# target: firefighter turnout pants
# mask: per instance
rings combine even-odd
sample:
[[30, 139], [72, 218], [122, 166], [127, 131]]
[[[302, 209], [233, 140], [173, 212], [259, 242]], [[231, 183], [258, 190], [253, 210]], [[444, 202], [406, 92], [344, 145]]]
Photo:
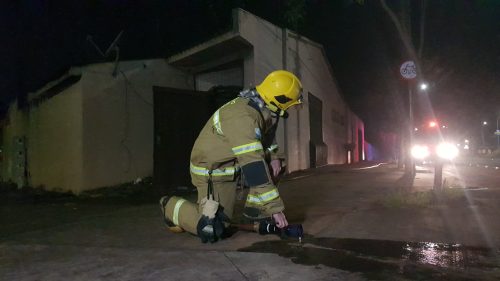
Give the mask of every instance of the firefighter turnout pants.
[[[204, 207], [201, 203], [203, 198], [207, 196], [208, 185], [207, 178], [194, 175], [193, 178], [193, 184], [197, 187], [198, 196], [197, 203], [190, 202], [183, 198], [175, 196], [171, 197], [165, 207], [165, 214], [168, 219], [176, 225], [193, 234], [197, 235], [197, 225], [202, 213], [203, 207]], [[223, 209], [224, 214], [230, 219], [232, 219], [236, 197], [237, 181], [231, 181], [229, 182], [213, 182], [214, 199], [218, 201]]]

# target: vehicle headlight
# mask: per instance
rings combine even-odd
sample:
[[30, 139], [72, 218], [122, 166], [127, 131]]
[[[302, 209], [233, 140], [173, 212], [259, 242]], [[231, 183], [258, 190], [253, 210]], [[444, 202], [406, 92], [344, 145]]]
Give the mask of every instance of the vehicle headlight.
[[411, 154], [414, 158], [419, 159], [423, 159], [427, 158], [430, 154], [429, 149], [427, 146], [423, 145], [414, 145], [411, 150]]
[[439, 157], [444, 159], [451, 160], [457, 156], [459, 152], [456, 146], [452, 144], [448, 143], [442, 143], [438, 145], [436, 149], [436, 152]]

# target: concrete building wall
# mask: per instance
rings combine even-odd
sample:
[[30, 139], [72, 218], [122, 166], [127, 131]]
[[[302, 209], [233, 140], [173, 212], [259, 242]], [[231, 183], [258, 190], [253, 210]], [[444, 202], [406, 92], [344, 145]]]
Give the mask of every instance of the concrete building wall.
[[[2, 132], [2, 181], [10, 181], [16, 183], [19, 187], [29, 185], [36, 187], [44, 187], [50, 190], [79, 190], [81, 186], [82, 172], [81, 135], [81, 89], [78, 82], [55, 96], [41, 103], [35, 104], [20, 110], [16, 103], [12, 103], [9, 109]], [[20, 144], [21, 139], [25, 144]]]
[[295, 72], [300, 73], [303, 84], [307, 86], [306, 90], [320, 99], [323, 103], [322, 114], [323, 140], [328, 148], [328, 164], [337, 164], [344, 163], [345, 159], [345, 149], [341, 147], [345, 144], [346, 136], [345, 130], [346, 124], [342, 121], [349, 110], [347, 105], [342, 98], [322, 46], [305, 38], [289, 32], [289, 48], [291, 63]]
[[272, 71], [283, 68], [282, 35], [282, 29], [250, 13], [238, 8], [237, 13], [239, 33], [243, 38], [253, 45], [253, 54], [244, 62], [253, 66], [251, 67], [247, 67], [250, 73], [245, 72], [245, 86], [253, 86], [261, 81]]
[[[239, 34], [253, 46], [252, 51], [244, 60], [244, 88], [254, 87], [271, 72], [278, 69], [286, 69], [286, 65], [284, 65], [283, 52], [282, 29], [266, 21], [261, 19], [250, 13], [241, 9], [236, 9], [233, 15], [236, 19]], [[292, 151], [296, 152], [298, 149], [288, 149], [288, 138], [285, 137], [286, 125], [286, 121], [281, 119], [276, 134], [276, 139], [279, 146], [279, 150], [284, 151], [288, 154]], [[288, 161], [288, 169], [296, 170], [294, 161]], [[286, 156], [290, 160], [290, 155]]]
[[[208, 85], [220, 83], [219, 79], [213, 79], [217, 72], [203, 72], [209, 70], [207, 65], [215, 69], [222, 67], [230, 61], [227, 57], [243, 59], [243, 88], [255, 87], [272, 71], [282, 69], [294, 72], [302, 81], [304, 92], [304, 104], [293, 108], [289, 110], [289, 119], [280, 120], [276, 136], [280, 149], [286, 152], [289, 172], [310, 168], [313, 161], [315, 166], [327, 164], [338, 164], [347, 162], [347, 137], [348, 117], [350, 110], [342, 98], [332, 71], [322, 46], [306, 38], [272, 24], [242, 9], [234, 9], [233, 14], [233, 30], [225, 34], [169, 58], [174, 65], [199, 75], [199, 77], [210, 78]], [[309, 112], [310, 106], [307, 99], [309, 94], [314, 95], [317, 99], [314, 109], [319, 106], [321, 112], [319, 116], [317, 111]], [[312, 131], [314, 131], [314, 162], [310, 156], [310, 140]], [[320, 123], [316, 124], [310, 121], [311, 113]], [[228, 74], [223, 81], [228, 83], [231, 78]], [[236, 49], [235, 42], [239, 42], [241, 49]], [[212, 56], [207, 56], [211, 53], [220, 55]]]
[[[76, 193], [95, 188], [119, 184], [152, 175], [153, 171], [154, 126], [153, 117], [153, 86], [159, 86], [186, 89], [194, 89], [194, 80], [192, 76], [170, 66], [162, 59], [152, 60], [120, 62], [115, 76], [112, 75], [115, 67], [113, 63], [98, 64], [72, 69], [70, 73], [82, 75], [79, 81], [49, 97], [41, 97], [36, 93], [32, 94], [34, 100], [27, 109], [19, 110], [16, 104], [12, 104], [2, 127], [2, 180], [17, 182], [20, 169], [16, 168], [16, 156], [19, 149], [14, 140], [21, 138], [25, 141], [27, 170], [26, 183], [34, 187], [42, 186], [49, 190], [57, 189]], [[59, 82], [53, 81], [46, 88], [50, 88]], [[43, 88], [39, 92], [43, 94]]]
[[25, 179], [20, 179], [15, 175], [17, 170], [16, 163], [16, 159], [17, 155], [16, 150], [16, 139], [26, 137], [27, 124], [28, 118], [27, 112], [19, 110], [16, 101], [10, 105], [3, 124], [2, 129], [1, 165], [1, 171], [2, 181], [18, 183], [19, 187], [23, 185]]
[[[239, 36], [246, 41], [231, 41], [241, 45], [241, 51], [233, 47], [232, 52], [237, 52], [227, 58], [207, 57], [208, 61], [194, 69], [188, 70], [191, 74], [167, 65], [163, 59], [120, 62], [117, 67], [112, 63], [90, 65], [77, 69], [81, 76], [80, 81], [33, 107], [27, 116], [15, 111], [9, 112], [12, 125], [4, 127], [4, 148], [10, 144], [8, 139], [21, 134], [27, 135], [30, 176], [32, 184], [78, 192], [99, 187], [115, 185], [153, 174], [154, 124], [152, 86], [159, 86], [194, 90], [195, 86], [194, 75], [215, 66], [230, 62], [230, 59], [243, 59], [243, 87], [251, 87], [263, 80], [269, 72], [279, 69], [289, 70], [298, 75], [304, 86], [304, 104], [289, 110], [290, 117], [279, 124], [277, 140], [281, 148], [288, 153], [288, 172], [310, 168], [309, 143], [311, 129], [319, 132], [315, 126], [321, 126], [322, 138], [327, 147], [327, 164], [345, 163], [345, 143], [359, 140], [350, 135], [363, 126], [361, 120], [351, 113], [341, 97], [322, 47], [314, 42], [272, 24], [238, 8], [235, 12], [236, 28], [230, 36]], [[307, 100], [309, 92], [320, 100], [322, 124], [309, 124], [310, 114]], [[1, 173], [5, 175], [12, 169], [12, 164], [5, 164]], [[198, 59], [203, 63], [201, 54]]]
[[304, 37], [299, 36], [291, 31], [280, 28], [243, 10], [236, 10], [238, 29], [241, 36], [253, 45], [253, 52], [245, 61], [245, 86], [253, 86], [261, 81], [272, 71], [279, 69], [285, 69], [293, 72], [301, 79], [304, 90], [304, 104], [289, 110], [289, 118], [281, 122], [277, 134], [278, 144], [287, 151], [289, 172], [309, 168], [310, 163], [309, 139], [311, 130], [309, 120], [310, 115], [307, 98], [309, 92], [319, 98], [323, 102], [322, 116], [323, 124], [321, 124], [323, 133], [323, 140], [327, 147], [327, 164], [334, 164], [346, 163], [347, 151], [345, 147], [348, 141], [347, 129], [349, 125], [347, 121], [350, 110], [342, 98], [322, 46]]
[[50, 190], [55, 189], [77, 191], [81, 190], [82, 184], [82, 94], [80, 81], [78, 82], [53, 97], [35, 105], [31, 105], [29, 111], [27, 134], [27, 156], [30, 185], [36, 187], [42, 186]]
[[284, 56], [285, 54], [284, 63], [288, 70], [296, 74], [301, 81], [303, 86], [303, 104], [297, 106], [293, 109], [289, 111], [289, 118], [286, 120], [284, 125], [286, 133], [289, 164], [288, 168], [289, 172], [310, 168], [310, 151], [309, 146], [310, 134], [309, 107], [307, 101], [309, 92], [311, 92], [309, 83], [307, 77], [307, 73], [304, 72], [302, 63], [297, 55], [297, 46], [294, 41], [294, 39], [290, 37], [290, 32], [287, 30], [284, 31], [285, 46], [283, 48]]
[[120, 62], [117, 75], [113, 76], [113, 64], [104, 64], [92, 65], [85, 67], [82, 78], [83, 90], [83, 151], [84, 159], [83, 163], [84, 177], [83, 189], [93, 189], [98, 187], [115, 185], [152, 175], [153, 171], [154, 126], [153, 117], [153, 86], [160, 86], [187, 89], [194, 89], [193, 77], [171, 67], [166, 64], [164, 60], [147, 60], [143, 61]]
[[[289, 61], [287, 57], [287, 47], [283, 41], [284, 35], [286, 36], [286, 30], [282, 29], [243, 10], [239, 9], [237, 12], [239, 32], [242, 37], [253, 45], [253, 52], [245, 61], [245, 82], [247, 87], [254, 86], [261, 81], [271, 72], [278, 69], [284, 69], [291, 70], [288, 65]], [[305, 110], [303, 106], [299, 106], [289, 111], [290, 117], [285, 120], [281, 120], [277, 132], [277, 141], [281, 149], [287, 152], [287, 168], [289, 172], [308, 168], [308, 149], [308, 144], [304, 145], [304, 140], [306, 137], [302, 134], [304, 130], [308, 130], [308, 122], [299, 122], [301, 114]]]

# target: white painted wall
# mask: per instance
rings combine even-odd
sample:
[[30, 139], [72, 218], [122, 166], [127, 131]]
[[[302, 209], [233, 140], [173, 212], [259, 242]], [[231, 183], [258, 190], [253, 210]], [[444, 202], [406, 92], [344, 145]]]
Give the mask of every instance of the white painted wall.
[[165, 60], [145, 60], [141, 61], [120, 62], [119, 73], [114, 77], [112, 76], [113, 64], [107, 64], [91, 65], [84, 68], [82, 80], [83, 88], [83, 135], [84, 141], [83, 150], [84, 160], [83, 164], [84, 176], [83, 189], [93, 189], [98, 187], [114, 185], [153, 175], [153, 153], [154, 145], [153, 141], [154, 127], [153, 95], [152, 86], [160, 86], [185, 89], [194, 89], [193, 77], [166, 64]]
[[[253, 45], [253, 52], [245, 61], [245, 87], [254, 87], [264, 79], [270, 72], [280, 69], [288, 69], [283, 60], [283, 29], [276, 26], [243, 10], [239, 9], [236, 12], [239, 31], [241, 36]], [[281, 149], [287, 152], [287, 168], [289, 172], [307, 168], [305, 158], [308, 158], [308, 146], [303, 147], [300, 142], [303, 137], [301, 134], [305, 128], [301, 127], [307, 125], [297, 121], [299, 115], [298, 110], [305, 111], [302, 106], [289, 110], [290, 118], [281, 121], [277, 131], [277, 141]]]
[[[323, 101], [323, 139], [328, 147], [328, 164], [336, 164], [345, 163], [346, 153], [344, 146], [347, 142], [347, 129], [349, 125], [346, 120], [343, 125], [334, 118], [336, 114], [347, 120], [350, 110], [342, 98], [322, 46], [304, 37], [300, 37], [291, 31], [280, 28], [243, 10], [239, 9], [234, 13], [237, 17], [238, 29], [241, 36], [253, 45], [253, 52], [245, 61], [245, 87], [254, 86], [264, 79], [268, 73], [278, 69], [286, 69], [296, 74], [301, 80], [304, 90], [304, 105], [297, 106], [289, 111], [289, 118], [279, 126], [277, 138], [281, 148], [286, 148], [288, 159], [288, 172], [309, 168], [309, 138], [310, 134], [309, 121], [309, 109], [307, 105], [307, 92], [311, 93]], [[283, 36], [286, 41], [283, 49]]]
[[[289, 32], [288, 46], [289, 58], [292, 71], [299, 74], [304, 87], [304, 93], [310, 92], [323, 102], [322, 118], [323, 120], [323, 141], [328, 147], [328, 164], [337, 164], [344, 163], [344, 153], [343, 149], [339, 150], [339, 146], [342, 146], [345, 142], [345, 127], [334, 121], [333, 115], [333, 111], [345, 116], [347, 107], [341, 96], [329, 66], [328, 61], [324, 54], [322, 46], [306, 38], [297, 36], [293, 33]], [[308, 124], [309, 113], [305, 114], [300, 111], [301, 123]], [[301, 139], [301, 145], [305, 145], [306, 139]]]
[[152, 60], [120, 62], [117, 75], [112, 75], [114, 67], [113, 63], [97, 64], [73, 69], [73, 72], [81, 73], [81, 79], [70, 87], [45, 100], [20, 112], [15, 104], [11, 105], [8, 120], [2, 129], [3, 150], [2, 177], [4, 181], [14, 180], [13, 160], [15, 156], [12, 141], [13, 137], [26, 136], [27, 147], [29, 182], [34, 187], [42, 186], [49, 190], [56, 189], [79, 193], [86, 190], [119, 184], [152, 175], [153, 165], [153, 86], [159, 86], [186, 89], [194, 89], [193, 77], [166, 64], [165, 59]]
[[71, 190], [76, 191], [81, 189], [82, 185], [82, 122], [81, 89], [80, 84], [77, 82], [57, 95], [39, 104], [30, 106], [20, 110], [15, 102], [11, 104], [2, 135], [3, 139], [2, 180], [18, 182], [15, 165], [18, 151], [13, 143], [13, 137], [21, 137], [25, 138], [26, 154], [26, 167], [28, 174], [27, 184], [36, 187], [43, 187], [49, 190]]
[[81, 84], [78, 82], [57, 95], [36, 106], [31, 107], [29, 113], [28, 140], [27, 146], [28, 150], [29, 178], [32, 186], [43, 186], [48, 189], [70, 190], [78, 192], [83, 186], [82, 178], [83, 174], [82, 169], [82, 146], [83, 142], [82, 135], [82, 97]]

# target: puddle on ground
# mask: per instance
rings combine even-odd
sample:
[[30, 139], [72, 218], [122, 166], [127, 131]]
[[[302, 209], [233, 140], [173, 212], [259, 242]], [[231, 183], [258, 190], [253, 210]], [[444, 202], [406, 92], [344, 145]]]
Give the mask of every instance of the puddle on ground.
[[457, 244], [444, 244], [427, 242], [423, 243], [376, 240], [324, 238], [305, 237], [301, 243], [290, 239], [258, 242], [249, 247], [239, 250], [247, 252], [274, 253], [291, 259], [294, 263], [308, 265], [322, 265], [336, 268], [352, 272], [360, 272], [367, 278], [373, 280], [486, 280], [500, 280], [500, 251], [496, 249], [469, 247]]

